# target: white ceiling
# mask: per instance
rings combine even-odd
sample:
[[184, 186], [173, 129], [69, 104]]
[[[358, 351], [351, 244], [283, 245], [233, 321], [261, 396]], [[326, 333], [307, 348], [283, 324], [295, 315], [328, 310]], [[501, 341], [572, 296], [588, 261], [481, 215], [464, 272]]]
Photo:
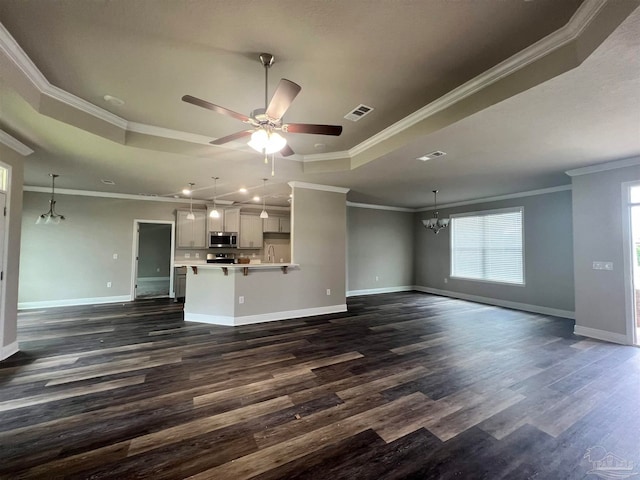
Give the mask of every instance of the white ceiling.
[[[10, 62], [0, 63], [8, 74], [0, 74], [0, 128], [36, 151], [25, 158], [25, 185], [47, 186], [49, 171], [60, 173], [59, 187], [136, 194], [174, 195], [189, 181], [196, 182], [196, 198], [212, 197], [213, 176], [219, 176], [218, 190], [227, 200], [244, 200], [233, 192], [241, 186], [259, 187], [267, 176], [272, 203], [285, 204], [290, 179], [350, 188], [351, 201], [416, 208], [431, 204], [433, 188], [440, 188], [439, 200], [445, 203], [568, 184], [564, 170], [640, 155], [640, 10], [636, 10], [578, 66], [550, 79], [530, 80], [534, 86], [508, 93], [483, 107], [412, 134], [395, 134], [378, 154], [371, 154], [362, 166], [300, 161], [331, 155], [343, 159], [378, 133], [566, 25], [581, 1], [488, 1], [312, 2], [114, 1], [110, 2], [7, 0], [0, 2], [0, 21], [49, 83], [125, 120], [199, 136], [195, 142], [179, 142], [128, 134], [121, 142], [91, 127], [85, 116], [35, 101]], [[241, 123], [179, 101], [188, 93], [246, 114], [263, 103], [263, 72], [256, 58], [259, 51], [270, 51], [277, 56], [269, 78], [271, 91], [280, 77], [289, 78], [304, 87], [287, 114], [287, 121], [340, 124], [345, 128], [341, 138], [288, 134], [288, 141], [299, 155], [294, 159], [276, 159], [275, 178], [260, 157], [240, 145], [223, 148], [206, 145], [206, 141], [244, 129]], [[341, 117], [360, 102], [375, 107], [374, 113], [354, 124]], [[434, 150], [445, 150], [447, 156], [424, 163], [414, 158]], [[114, 107], [101, 100], [106, 93], [126, 100], [123, 107]], [[104, 178], [117, 182], [114, 187], [100, 183]]]

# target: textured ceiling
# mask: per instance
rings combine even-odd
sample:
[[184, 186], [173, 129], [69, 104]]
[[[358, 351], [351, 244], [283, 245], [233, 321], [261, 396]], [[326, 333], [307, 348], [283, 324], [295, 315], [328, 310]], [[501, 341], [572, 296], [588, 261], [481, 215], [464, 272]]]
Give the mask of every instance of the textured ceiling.
[[[347, 150], [565, 25], [581, 1], [483, 1], [318, 2], [110, 1], [0, 1], [0, 21], [50, 83], [127, 120], [214, 138], [244, 129], [241, 123], [179, 101], [185, 92], [246, 114], [263, 103], [263, 71], [256, 59], [258, 51], [274, 52], [277, 60], [269, 75], [271, 91], [280, 77], [290, 78], [304, 87], [286, 116], [287, 121], [342, 124], [345, 132], [338, 138], [309, 135], [287, 135], [290, 145], [304, 155]], [[61, 173], [60, 187], [128, 193], [171, 195], [193, 180], [200, 198], [211, 198], [214, 175], [221, 177], [218, 191], [237, 201], [243, 198], [229, 194], [240, 186], [259, 186], [267, 176], [274, 203], [285, 202], [287, 181], [294, 180], [350, 187], [349, 200], [410, 207], [429, 205], [433, 188], [440, 188], [443, 203], [569, 183], [563, 170], [639, 154], [640, 66], [638, 59], [640, 16], [636, 10], [581, 66], [426, 134], [408, 138], [389, 151], [354, 170], [314, 173], [301, 162], [277, 159], [275, 178], [257, 155], [242, 151], [198, 145], [185, 149], [145, 149], [115, 142], [37, 112], [13, 82], [0, 80], [0, 127], [35, 150], [26, 160], [25, 184], [45, 186], [49, 170]], [[374, 112], [355, 124], [341, 117], [361, 102], [374, 107]], [[448, 156], [424, 163], [414, 157], [435, 149], [447, 151]], [[116, 95], [127, 103], [118, 109], [102, 101], [103, 94]], [[116, 186], [103, 186], [100, 178], [114, 179]]]

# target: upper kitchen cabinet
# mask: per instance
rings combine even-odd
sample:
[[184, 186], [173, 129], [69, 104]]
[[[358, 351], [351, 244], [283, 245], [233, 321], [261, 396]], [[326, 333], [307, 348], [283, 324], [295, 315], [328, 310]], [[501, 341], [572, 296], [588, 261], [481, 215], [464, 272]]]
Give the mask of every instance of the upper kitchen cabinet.
[[237, 233], [240, 231], [240, 208], [226, 208], [224, 216], [224, 232]]
[[217, 232], [226, 231], [224, 226], [225, 218], [225, 210], [218, 207], [217, 210], [219, 213], [219, 218], [213, 218], [209, 215], [213, 209], [213, 206], [207, 206], [207, 231], [211, 232], [213, 231]]
[[270, 214], [269, 218], [263, 220], [263, 233], [290, 233], [290, 227], [291, 223], [289, 217], [282, 217], [271, 215]]
[[176, 234], [176, 248], [206, 248], [206, 240], [207, 216], [205, 212], [200, 210], [193, 210], [194, 217], [193, 221], [188, 219], [189, 210], [176, 210], [177, 223]]
[[255, 248], [257, 249], [262, 248], [263, 239], [262, 220], [256, 215], [246, 215], [240, 214], [240, 220], [239, 243], [239, 248]]

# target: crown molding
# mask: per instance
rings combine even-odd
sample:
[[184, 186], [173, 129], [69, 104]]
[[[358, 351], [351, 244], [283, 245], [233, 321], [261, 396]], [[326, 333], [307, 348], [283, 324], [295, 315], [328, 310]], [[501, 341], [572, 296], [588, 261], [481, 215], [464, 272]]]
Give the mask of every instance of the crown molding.
[[39, 92], [86, 113], [118, 127], [126, 130], [128, 121], [62, 89], [51, 84], [32, 61], [16, 41], [0, 22], [0, 48], [11, 61], [20, 69]]
[[344, 194], [348, 193], [350, 189], [346, 188], [324, 185], [303, 182], [297, 181], [292, 181], [287, 184], [293, 188], [300, 188], [316, 190], [332, 192], [337, 193], [344, 193]]
[[5, 130], [0, 129], [0, 142], [13, 150], [19, 154], [23, 156], [27, 156], [35, 152], [34, 150], [24, 144], [9, 134], [4, 131]]
[[433, 115], [453, 105], [543, 57], [573, 40], [590, 24], [593, 19], [606, 3], [606, 0], [585, 0], [565, 26], [554, 32], [462, 85], [420, 109], [349, 150], [349, 155], [353, 157], [394, 136]]
[[572, 177], [607, 171], [612, 170], [640, 165], [640, 157], [633, 157], [625, 159], [595, 165], [569, 170], [565, 172], [568, 176]]
[[218, 147], [210, 144], [211, 138], [206, 136], [172, 129], [135, 122], [128, 122], [127, 127], [127, 131], [143, 134], [171, 139], [184, 141], [197, 144], [201, 144], [216, 148]]
[[312, 161], [333, 160], [337, 158], [354, 157], [409, 128], [431, 116], [453, 105], [545, 56], [578, 37], [606, 4], [606, 0], [585, 0], [566, 25], [535, 43], [455, 89], [346, 151], [304, 156], [304, 161]]
[[[608, 0], [585, 0], [565, 26], [450, 92], [346, 151], [334, 152], [322, 154], [299, 155], [289, 160], [308, 162], [352, 158], [422, 121], [432, 115], [447, 108], [552, 52], [578, 37], [606, 4]], [[0, 48], [13, 63], [17, 66], [40, 92], [97, 118], [128, 131], [201, 144], [208, 143], [212, 139], [200, 135], [139, 123], [131, 122], [55, 86], [49, 82], [2, 24], [0, 22]]]
[[391, 211], [406, 212], [413, 213], [417, 211], [416, 209], [401, 207], [390, 206], [360, 203], [347, 201], [347, 207], [360, 208], [367, 209], [384, 210]]
[[[472, 200], [453, 203], [438, 205], [438, 210], [447, 208], [492, 202], [525, 197], [549, 194], [564, 191], [568, 191], [572, 189], [572, 185], [563, 185], [560, 186], [534, 190], [503, 195]], [[435, 211], [435, 207], [423, 207], [425, 208], [414, 209], [415, 212]]]
[[[180, 198], [173, 198], [154, 196], [127, 194], [111, 192], [91, 191], [72, 189], [56, 188], [55, 193], [62, 195], [83, 196], [109, 198], [148, 201], [171, 203], [189, 204], [191, 200]], [[23, 191], [45, 193], [51, 193], [50, 187], [41, 187], [24, 185]], [[203, 205], [212, 204], [211, 200], [199, 200], [193, 199], [193, 205]], [[215, 201], [221, 203], [220, 199]]]

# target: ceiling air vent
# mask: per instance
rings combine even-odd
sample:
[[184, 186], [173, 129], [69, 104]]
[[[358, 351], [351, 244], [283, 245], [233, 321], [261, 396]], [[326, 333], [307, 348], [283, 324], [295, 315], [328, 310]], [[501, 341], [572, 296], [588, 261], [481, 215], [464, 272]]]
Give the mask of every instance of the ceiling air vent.
[[111, 180], [106, 179], [102, 179], [101, 182], [106, 185], [115, 185], [115, 182]]
[[418, 160], [425, 161], [437, 158], [446, 155], [446, 153], [442, 151], [435, 151], [430, 153], [429, 153], [417, 158]]
[[355, 122], [359, 120], [375, 109], [364, 104], [360, 104], [354, 109], [346, 115], [345, 114], [344, 118]]

